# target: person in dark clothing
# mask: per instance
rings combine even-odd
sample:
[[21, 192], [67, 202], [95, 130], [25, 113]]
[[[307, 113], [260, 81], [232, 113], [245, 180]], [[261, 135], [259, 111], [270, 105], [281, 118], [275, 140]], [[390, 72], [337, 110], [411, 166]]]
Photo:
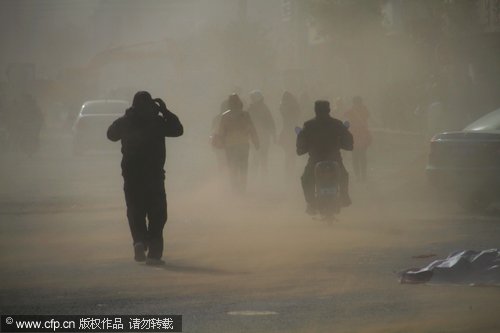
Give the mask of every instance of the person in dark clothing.
[[226, 156], [231, 186], [234, 192], [241, 194], [246, 191], [248, 165], [249, 147], [250, 149], [249, 141], [251, 140], [257, 150], [259, 149], [259, 139], [256, 130], [248, 112], [243, 111], [243, 103], [237, 94], [233, 94], [229, 96], [228, 105], [229, 109], [221, 115], [222, 116], [217, 134], [223, 144]]
[[21, 93], [15, 95], [8, 105], [6, 121], [9, 133], [9, 138], [14, 147], [25, 153], [29, 156], [31, 156], [38, 151], [40, 142], [40, 132], [43, 125], [43, 115], [37, 102], [34, 96], [28, 93]]
[[307, 213], [312, 214], [316, 214], [315, 199], [315, 180], [314, 169], [317, 162], [324, 161], [334, 161], [338, 163], [341, 171], [340, 180], [340, 193], [343, 206], [349, 206], [351, 202], [348, 192], [348, 174], [343, 164], [340, 149], [349, 150], [353, 150], [353, 137], [346, 126], [339, 120], [330, 116], [330, 105], [328, 101], [320, 100], [315, 102], [315, 118], [305, 122], [303, 128], [297, 136], [296, 145], [296, 150], [298, 155], [309, 154], [309, 158], [303, 174], [301, 178], [302, 186], [307, 206]]
[[260, 145], [260, 149], [256, 151], [255, 158], [257, 173], [261, 175], [266, 180], [268, 173], [268, 155], [271, 142], [276, 142], [276, 126], [272, 115], [267, 105], [265, 104], [264, 97], [260, 91], [256, 90], [250, 93], [250, 98], [251, 102], [247, 112], [248, 112], [252, 120], [256, 130]]
[[[135, 94], [132, 105], [123, 116], [112, 123], [107, 132], [107, 137], [112, 141], [121, 140], [121, 150], [123, 155], [121, 164], [128, 220], [132, 236], [136, 261], [144, 261], [148, 264], [159, 265], [164, 263], [161, 259], [163, 252], [163, 229], [167, 219], [167, 205], [164, 184], [165, 172], [163, 168], [166, 156], [165, 149], [165, 137], [177, 137], [183, 135], [183, 127], [177, 116], [168, 110], [164, 102], [158, 98], [153, 100], [150, 94], [144, 90]], [[146, 215], [148, 219], [148, 224], [146, 224]]]

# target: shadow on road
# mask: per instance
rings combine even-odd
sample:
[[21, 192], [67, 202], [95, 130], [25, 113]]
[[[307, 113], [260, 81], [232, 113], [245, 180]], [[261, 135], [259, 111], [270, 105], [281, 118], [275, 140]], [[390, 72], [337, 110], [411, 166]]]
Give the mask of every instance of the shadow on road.
[[215, 268], [199, 266], [196, 266], [181, 262], [174, 262], [166, 261], [166, 264], [161, 266], [151, 266], [145, 265], [145, 266], [158, 269], [161, 269], [172, 272], [189, 273], [198, 274], [221, 275], [244, 275], [249, 274], [249, 272], [237, 271], [231, 271]]

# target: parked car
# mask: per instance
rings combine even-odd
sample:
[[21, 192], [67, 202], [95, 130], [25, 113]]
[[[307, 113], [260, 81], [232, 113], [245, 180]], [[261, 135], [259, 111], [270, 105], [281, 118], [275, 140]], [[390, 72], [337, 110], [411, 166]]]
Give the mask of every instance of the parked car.
[[112, 122], [124, 114], [126, 109], [130, 106], [129, 102], [122, 100], [95, 100], [85, 102], [82, 106], [73, 126], [73, 151], [77, 156], [91, 150], [116, 150], [118, 146], [108, 141], [106, 135], [107, 129]]
[[431, 183], [441, 190], [450, 191], [456, 195], [458, 203], [468, 210], [484, 210], [492, 203], [500, 198], [500, 108], [478, 119], [460, 131], [439, 133], [432, 138], [430, 146], [430, 153], [426, 172]]

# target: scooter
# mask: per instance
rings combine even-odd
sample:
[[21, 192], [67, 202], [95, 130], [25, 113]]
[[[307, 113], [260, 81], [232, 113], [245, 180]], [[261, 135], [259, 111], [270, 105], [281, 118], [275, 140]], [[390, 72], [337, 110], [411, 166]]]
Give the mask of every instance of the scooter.
[[340, 173], [339, 164], [334, 161], [321, 161], [315, 164], [315, 198], [316, 202], [315, 205], [320, 217], [320, 219], [329, 222], [335, 221], [335, 214], [340, 213], [340, 190], [339, 181]]
[[[314, 205], [320, 216], [319, 219], [332, 223], [335, 219], [335, 214], [340, 213], [340, 167], [337, 162], [329, 160], [316, 162], [314, 171], [315, 179], [315, 205]], [[299, 127], [295, 127], [295, 132], [298, 136], [302, 129]], [[348, 127], [348, 123], [344, 124]]]

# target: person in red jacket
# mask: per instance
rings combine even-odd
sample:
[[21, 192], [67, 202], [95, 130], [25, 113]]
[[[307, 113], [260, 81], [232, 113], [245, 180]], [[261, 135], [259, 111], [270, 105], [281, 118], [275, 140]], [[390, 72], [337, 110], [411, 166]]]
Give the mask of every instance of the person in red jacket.
[[353, 107], [344, 114], [344, 118], [348, 121], [350, 125], [349, 129], [353, 136], [354, 140], [354, 146], [352, 154], [354, 172], [357, 180], [363, 182], [367, 181], [367, 150], [373, 140], [368, 126], [369, 113], [360, 96], [355, 96], [353, 99]]

